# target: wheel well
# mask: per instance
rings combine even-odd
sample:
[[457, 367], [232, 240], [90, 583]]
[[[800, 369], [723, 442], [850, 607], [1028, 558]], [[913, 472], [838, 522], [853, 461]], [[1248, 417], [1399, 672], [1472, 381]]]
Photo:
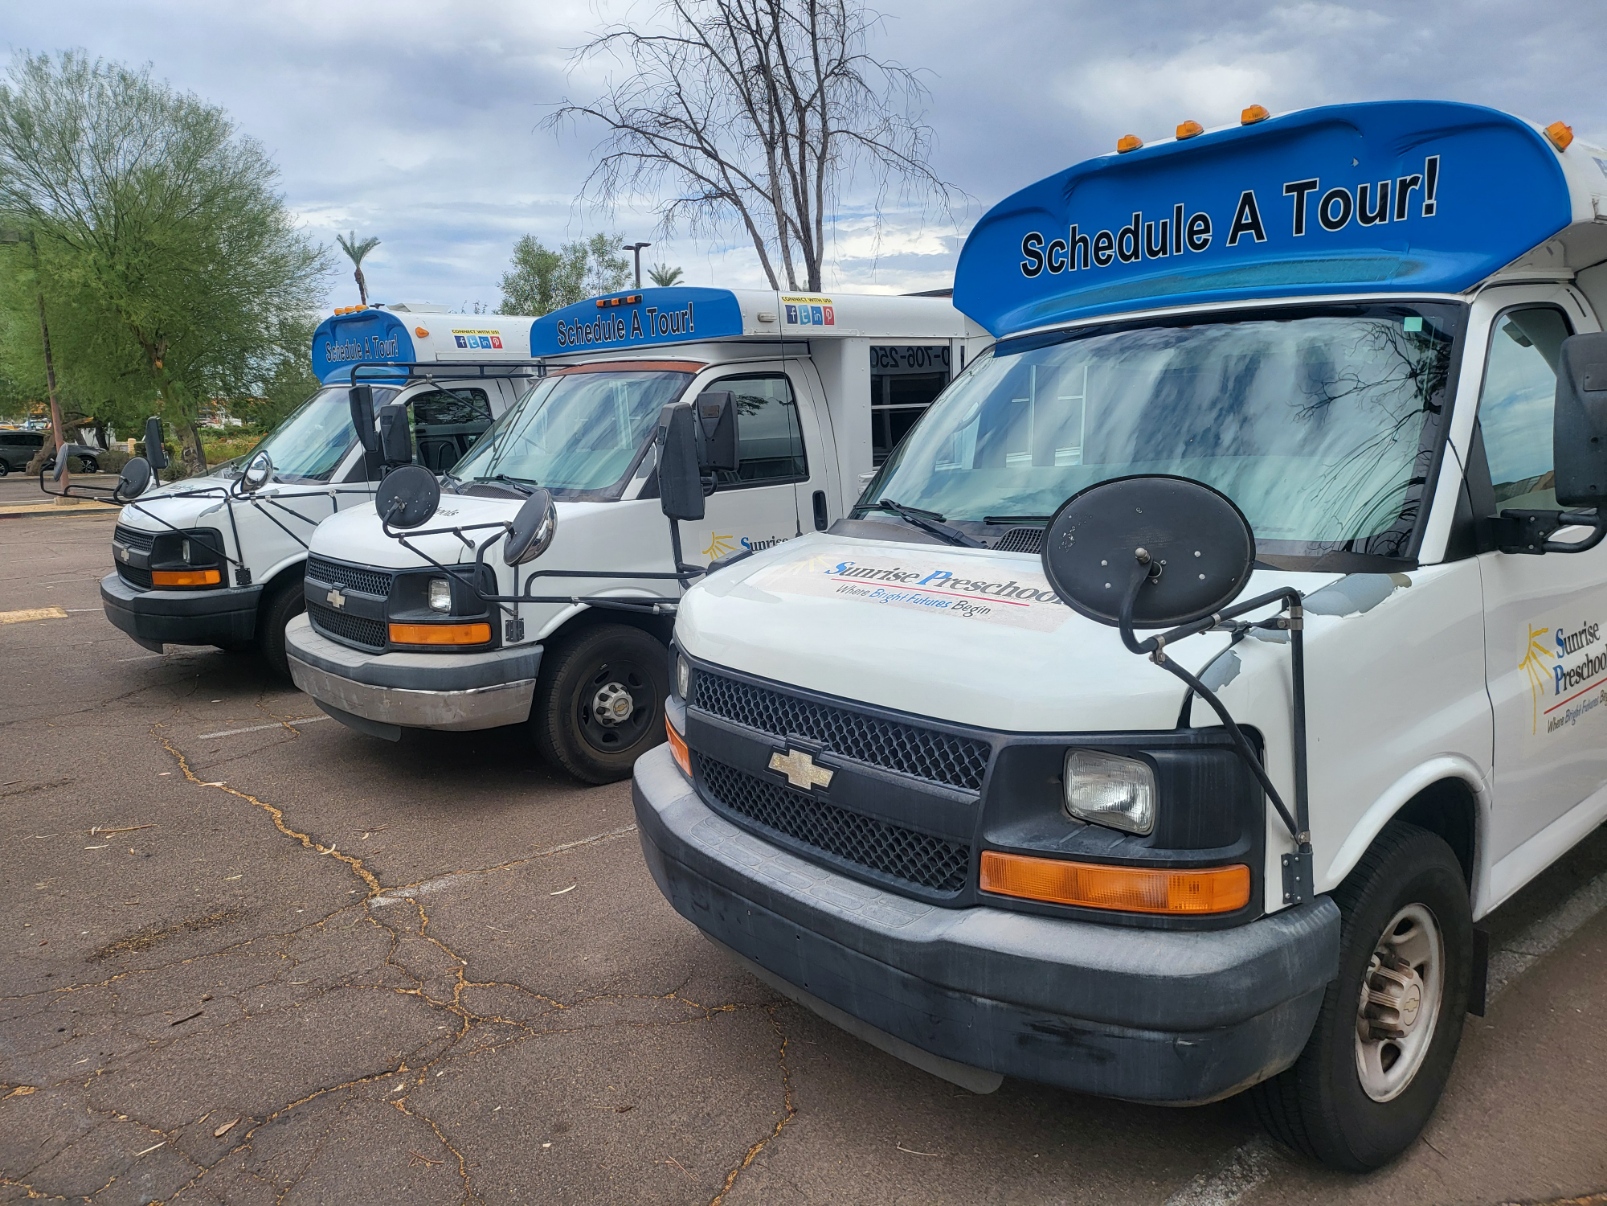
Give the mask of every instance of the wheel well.
[[1396, 819], [1408, 822], [1439, 836], [1449, 845], [1462, 868], [1465, 879], [1471, 887], [1474, 875], [1475, 860], [1477, 804], [1473, 793], [1466, 783], [1455, 779], [1445, 779], [1437, 782], [1419, 792], [1396, 815]]
[[560, 638], [572, 639], [591, 628], [609, 624], [622, 624], [638, 628], [668, 647], [673, 629], [673, 617], [666, 615], [656, 616], [627, 611], [592, 607], [586, 607], [544, 638], [544, 645]]

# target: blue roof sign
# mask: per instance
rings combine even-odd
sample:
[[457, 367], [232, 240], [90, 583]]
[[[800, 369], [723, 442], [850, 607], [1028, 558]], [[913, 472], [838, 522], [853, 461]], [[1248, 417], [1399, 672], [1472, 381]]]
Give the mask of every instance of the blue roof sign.
[[1445, 102], [1401, 101], [1323, 107], [1079, 164], [1021, 190], [989, 210], [970, 234], [958, 259], [954, 305], [997, 336], [1103, 313], [1280, 296], [1388, 291], [1460, 292], [1569, 226], [1573, 212], [1568, 184], [1554, 149], [1526, 122], [1488, 108]]
[[636, 290], [589, 299], [564, 307], [534, 321], [530, 332], [531, 354], [538, 357], [580, 352], [644, 348], [743, 335], [743, 319], [737, 298], [727, 290], [697, 287], [673, 287]]
[[359, 363], [386, 362], [408, 363], [416, 360], [414, 345], [405, 323], [385, 310], [370, 309], [353, 314], [331, 316], [323, 321], [315, 332], [312, 343], [312, 364], [315, 375], [326, 384], [340, 380], [349, 380], [351, 367]]

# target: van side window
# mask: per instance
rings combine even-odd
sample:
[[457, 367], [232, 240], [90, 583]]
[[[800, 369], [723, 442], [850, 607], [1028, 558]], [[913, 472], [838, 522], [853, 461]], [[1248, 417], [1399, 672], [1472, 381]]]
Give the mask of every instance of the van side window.
[[1479, 407], [1480, 428], [1498, 509], [1557, 509], [1553, 469], [1553, 417], [1557, 364], [1561, 341], [1572, 334], [1563, 312], [1550, 305], [1511, 310], [1497, 318], [1493, 329]]
[[445, 473], [462, 458], [492, 422], [490, 405], [485, 390], [459, 388], [422, 394], [411, 399], [416, 462], [438, 475]]
[[721, 471], [718, 475], [721, 486], [774, 483], [807, 480], [808, 473], [804, 446], [796, 404], [788, 379], [780, 374], [722, 378], [709, 384], [708, 391], [731, 391], [736, 409], [739, 450], [739, 468], [735, 471]]

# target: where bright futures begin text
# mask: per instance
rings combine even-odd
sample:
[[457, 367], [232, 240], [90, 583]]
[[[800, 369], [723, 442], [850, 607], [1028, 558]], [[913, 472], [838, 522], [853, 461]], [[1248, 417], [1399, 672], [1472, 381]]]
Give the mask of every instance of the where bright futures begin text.
[[[1131, 222], [1114, 233], [1106, 228], [1090, 234], [1072, 222], [1065, 238], [1048, 239], [1036, 230], [1022, 237], [1020, 271], [1027, 277], [1097, 268], [1207, 251], [1215, 237], [1212, 219], [1206, 212], [1188, 212], [1185, 203], [1176, 203], [1169, 217], [1147, 220], [1141, 211], [1133, 212]], [[1323, 191], [1319, 177], [1286, 182], [1281, 193], [1290, 200], [1291, 235], [1301, 237], [1318, 229], [1331, 233], [1344, 229], [1353, 219], [1363, 227], [1409, 220], [1415, 199], [1420, 218], [1435, 217], [1440, 156], [1427, 156], [1423, 171], [1354, 187], [1336, 186]], [[1227, 233], [1226, 247], [1236, 247], [1243, 239], [1257, 244], [1268, 239], [1261, 204], [1253, 188], [1241, 193]]]

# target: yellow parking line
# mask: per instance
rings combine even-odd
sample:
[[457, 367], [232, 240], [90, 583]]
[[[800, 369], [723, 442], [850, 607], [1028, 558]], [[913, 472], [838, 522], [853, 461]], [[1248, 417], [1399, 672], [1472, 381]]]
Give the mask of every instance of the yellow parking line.
[[68, 614], [66, 610], [58, 606], [0, 612], [0, 624], [8, 624], [47, 619], [66, 619]]

